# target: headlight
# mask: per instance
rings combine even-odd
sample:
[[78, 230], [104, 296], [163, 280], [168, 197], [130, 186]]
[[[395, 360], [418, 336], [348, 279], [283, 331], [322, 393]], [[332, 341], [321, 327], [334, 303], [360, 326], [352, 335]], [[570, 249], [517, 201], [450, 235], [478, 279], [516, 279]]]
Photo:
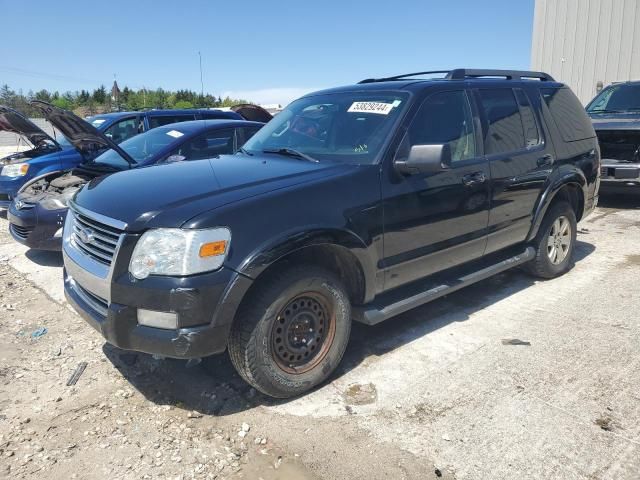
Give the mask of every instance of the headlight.
[[29, 168], [29, 164], [25, 163], [19, 163], [15, 164], [5, 165], [0, 173], [1, 176], [11, 177], [15, 178], [16, 177], [25, 176], [27, 173]]
[[215, 228], [204, 230], [172, 229], [156, 229], [145, 232], [136, 244], [129, 266], [129, 272], [137, 279], [147, 278], [150, 274], [169, 276], [182, 276], [217, 270], [222, 266], [229, 248], [232, 233], [226, 228]]

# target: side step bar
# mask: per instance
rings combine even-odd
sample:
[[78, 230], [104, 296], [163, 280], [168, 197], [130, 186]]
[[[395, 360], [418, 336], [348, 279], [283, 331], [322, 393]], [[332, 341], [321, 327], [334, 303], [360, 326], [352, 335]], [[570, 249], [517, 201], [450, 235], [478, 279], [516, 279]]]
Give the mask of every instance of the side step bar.
[[386, 305], [378, 305], [375, 300], [370, 304], [354, 308], [353, 313], [354, 320], [369, 325], [374, 325], [395, 316], [444, 296], [470, 285], [483, 280], [533, 259], [535, 255], [535, 249], [528, 246], [523, 253], [511, 257], [497, 263], [465, 275], [446, 283], [437, 286]]

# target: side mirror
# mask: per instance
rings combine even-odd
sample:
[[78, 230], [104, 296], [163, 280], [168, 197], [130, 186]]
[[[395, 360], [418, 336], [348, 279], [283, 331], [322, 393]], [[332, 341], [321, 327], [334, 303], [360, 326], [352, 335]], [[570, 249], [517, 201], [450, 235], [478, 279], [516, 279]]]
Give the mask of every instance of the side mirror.
[[166, 158], [165, 163], [173, 163], [180, 162], [186, 160], [186, 157], [182, 155], [177, 154], [173, 154]]
[[415, 145], [411, 147], [408, 158], [404, 161], [395, 161], [394, 165], [397, 171], [403, 174], [408, 175], [423, 173], [435, 173], [440, 172], [449, 168], [451, 161], [451, 152], [449, 144], [434, 144], [432, 145]]

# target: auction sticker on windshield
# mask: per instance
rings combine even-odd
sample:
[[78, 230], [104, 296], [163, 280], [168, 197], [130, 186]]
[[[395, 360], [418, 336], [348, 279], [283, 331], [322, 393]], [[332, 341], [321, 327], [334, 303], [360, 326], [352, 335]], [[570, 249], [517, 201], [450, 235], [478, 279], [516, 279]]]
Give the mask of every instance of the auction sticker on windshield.
[[388, 115], [392, 109], [395, 105], [393, 103], [371, 102], [364, 102], [355, 102], [349, 107], [348, 112], [355, 113], [373, 113], [377, 114]]
[[167, 135], [171, 136], [174, 138], [178, 138], [184, 135], [182, 132], [176, 130], [172, 130], [168, 132], [167, 131]]
[[107, 120], [103, 119], [96, 119], [91, 122], [92, 125], [97, 127], [104, 123]]

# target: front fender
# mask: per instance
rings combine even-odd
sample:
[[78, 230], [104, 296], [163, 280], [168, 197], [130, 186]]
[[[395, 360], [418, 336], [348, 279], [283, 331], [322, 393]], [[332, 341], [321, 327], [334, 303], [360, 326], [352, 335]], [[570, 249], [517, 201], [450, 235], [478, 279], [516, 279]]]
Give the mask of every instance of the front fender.
[[287, 232], [276, 238], [264, 243], [244, 258], [239, 264], [237, 271], [243, 275], [253, 279], [257, 278], [264, 270], [291, 254], [308, 247], [326, 245], [342, 247], [354, 255], [361, 269], [365, 283], [365, 298], [372, 298], [375, 285], [375, 262], [371, 257], [367, 243], [352, 231], [332, 228], [322, 228], [318, 227], [300, 231], [293, 231]]
[[[532, 226], [527, 236], [526, 241], [532, 240], [537, 234], [543, 219], [550, 205], [557, 194], [564, 186], [571, 185], [578, 187], [582, 193], [582, 206], [583, 210], [587, 196], [587, 188], [588, 182], [582, 170], [573, 166], [567, 165], [551, 174], [546, 183], [546, 186], [539, 198], [534, 211]], [[581, 217], [583, 212], [579, 212]]]

